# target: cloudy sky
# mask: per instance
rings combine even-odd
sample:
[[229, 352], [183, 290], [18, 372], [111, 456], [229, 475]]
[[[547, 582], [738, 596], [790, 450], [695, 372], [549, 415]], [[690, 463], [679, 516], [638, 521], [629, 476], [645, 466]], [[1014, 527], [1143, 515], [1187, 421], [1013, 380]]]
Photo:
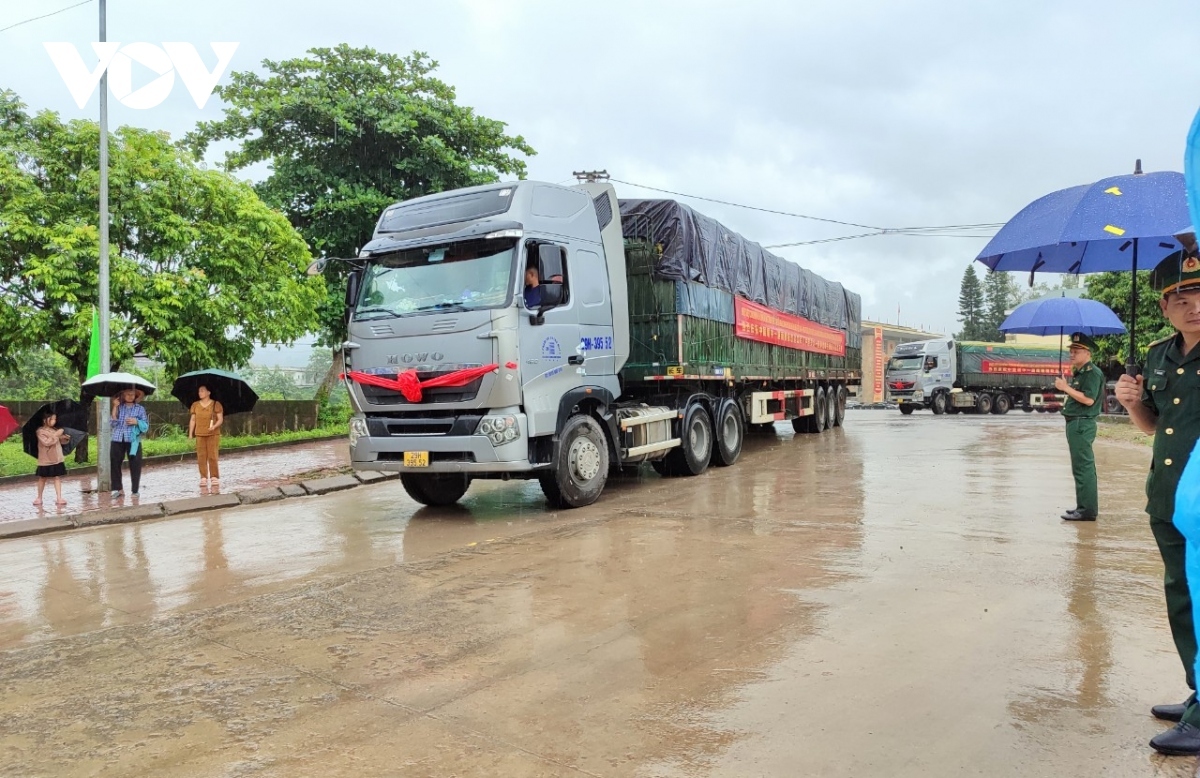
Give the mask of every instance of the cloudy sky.
[[[211, 67], [210, 40], [239, 43], [230, 68], [239, 71], [342, 42], [395, 52], [426, 51], [440, 62], [439, 76], [457, 88], [459, 100], [524, 136], [539, 153], [529, 160], [530, 178], [566, 183], [574, 170], [603, 168], [622, 181], [771, 209], [881, 227], [1003, 222], [1034, 198], [1053, 190], [1132, 170], [1139, 156], [1148, 170], [1181, 169], [1185, 135], [1200, 102], [1200, 5], [1193, 0], [1122, 1], [986, 0], [805, 0], [799, 2], [613, 1], [586, 4], [547, 0], [441, 0], [434, 2], [272, 0], [171, 3], [147, 0], [109, 0], [109, 41], [195, 43]], [[956, 330], [956, 299], [962, 272], [986, 241], [981, 238], [884, 236], [790, 248], [776, 252], [862, 294], [866, 317], [945, 331]], [[87, 54], [95, 35], [98, 5], [94, 2], [0, 33], [0, 88], [13, 88], [32, 109], [50, 108], [71, 119], [97, 116], [97, 98], [78, 109], [41, 43], [72, 42]], [[764, 245], [818, 240], [863, 230], [692, 200], [693, 205]], [[136, 111], [111, 101], [111, 124], [136, 124], [180, 134], [222, 111], [215, 97], [201, 111], [180, 83], [159, 107]], [[75, 0], [0, 3], [0, 28], [72, 4]], [[650, 190], [619, 184], [620, 196], [656, 196]]]

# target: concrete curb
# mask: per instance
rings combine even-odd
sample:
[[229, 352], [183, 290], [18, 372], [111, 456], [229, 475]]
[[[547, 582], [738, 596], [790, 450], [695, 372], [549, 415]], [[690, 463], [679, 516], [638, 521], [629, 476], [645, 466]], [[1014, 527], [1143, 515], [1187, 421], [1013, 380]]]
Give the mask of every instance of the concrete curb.
[[73, 529], [143, 521], [248, 505], [255, 505], [292, 498], [327, 494], [397, 479], [400, 473], [356, 472], [351, 475], [343, 475], [238, 492], [159, 502], [149, 502], [137, 505], [56, 516], [0, 523], [0, 540], [25, 537]]
[[[292, 447], [334, 440], [346, 439], [347, 435], [342, 433], [335, 435], [325, 436], [285, 442], [256, 444], [255, 445], [221, 449], [222, 455]], [[161, 455], [143, 458], [143, 466], [155, 463], [181, 462], [195, 460], [196, 455], [193, 451], [180, 454]], [[16, 484], [36, 482], [37, 477], [34, 473], [0, 477], [0, 487]], [[87, 475], [97, 472], [95, 464], [68, 469], [68, 476]]]

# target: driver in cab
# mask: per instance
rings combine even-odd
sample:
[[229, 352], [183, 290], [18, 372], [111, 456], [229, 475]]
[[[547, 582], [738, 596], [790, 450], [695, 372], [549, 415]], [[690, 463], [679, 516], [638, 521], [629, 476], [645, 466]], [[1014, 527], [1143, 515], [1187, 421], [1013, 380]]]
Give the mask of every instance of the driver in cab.
[[540, 308], [542, 299], [539, 272], [536, 264], [530, 264], [525, 271], [525, 280], [524, 299], [525, 307], [529, 309], [535, 309]]

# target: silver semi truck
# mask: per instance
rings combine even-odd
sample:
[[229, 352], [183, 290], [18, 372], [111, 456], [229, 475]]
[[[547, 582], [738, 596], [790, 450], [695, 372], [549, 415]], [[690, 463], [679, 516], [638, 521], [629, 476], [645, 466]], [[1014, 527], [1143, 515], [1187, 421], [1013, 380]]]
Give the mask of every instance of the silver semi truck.
[[1060, 409], [1066, 397], [1054, 389], [1055, 376], [1064, 375], [1064, 358], [1060, 349], [1000, 343], [954, 341], [949, 338], [899, 344], [886, 365], [885, 384], [888, 399], [898, 404], [901, 413], [908, 415], [919, 409], [929, 409], [935, 414], [966, 412], [1004, 414], [1015, 407], [1027, 411], [1052, 412]]
[[796, 430], [814, 434], [842, 423], [848, 393], [861, 382], [860, 306], [858, 296], [773, 255], [674, 201], [619, 201], [610, 184], [595, 180], [571, 187], [523, 181], [449, 191], [396, 204], [383, 212], [372, 240], [355, 258], [315, 262], [312, 273], [335, 261], [350, 265], [347, 295], [348, 338], [342, 352], [354, 415], [350, 424], [351, 461], [356, 470], [399, 471], [406, 492], [423, 505], [448, 505], [462, 498], [473, 479], [537, 478], [552, 505], [577, 508], [600, 496], [611, 470], [650, 462], [664, 476], [690, 476], [737, 461], [746, 431], [772, 429], [775, 421], [792, 420]]

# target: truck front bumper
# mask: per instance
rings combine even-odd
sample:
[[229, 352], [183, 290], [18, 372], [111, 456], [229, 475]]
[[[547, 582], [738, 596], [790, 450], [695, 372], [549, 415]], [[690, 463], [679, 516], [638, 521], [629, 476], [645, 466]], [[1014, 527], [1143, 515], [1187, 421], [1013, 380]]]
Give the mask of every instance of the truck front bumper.
[[[377, 434], [382, 430], [378, 419], [372, 419], [370, 435], [351, 435], [351, 466], [358, 470], [422, 473], [516, 473], [527, 472], [544, 467], [530, 463], [527, 420], [524, 414], [505, 414], [516, 417], [519, 433], [517, 439], [496, 446], [483, 434], [440, 435], [434, 434]], [[405, 466], [405, 453], [420, 452], [428, 455], [428, 467]]]

